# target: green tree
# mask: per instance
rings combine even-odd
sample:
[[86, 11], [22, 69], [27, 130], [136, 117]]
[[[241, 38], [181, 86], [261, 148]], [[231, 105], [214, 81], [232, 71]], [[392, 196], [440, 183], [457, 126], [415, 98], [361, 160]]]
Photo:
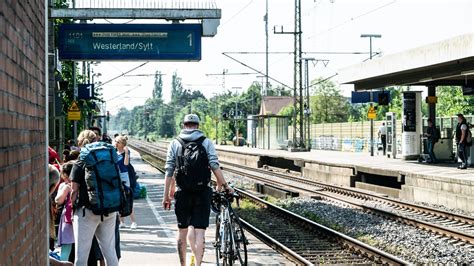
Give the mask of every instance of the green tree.
[[331, 81], [320, 78], [312, 81], [313, 87], [313, 96], [310, 97], [311, 115], [311, 120], [313, 123], [334, 122], [344, 122], [348, 120], [349, 116], [349, 112], [350, 106], [347, 98], [342, 95], [340, 89]]
[[155, 76], [154, 86], [152, 95], [153, 99], [158, 99], [162, 100], [162, 94], [163, 86], [162, 75], [160, 71], [156, 71]]
[[438, 97], [438, 102], [436, 107], [438, 116], [453, 116], [458, 113], [469, 114], [474, 114], [474, 96], [464, 96], [460, 87], [454, 86], [440, 86], [436, 88], [436, 93]]

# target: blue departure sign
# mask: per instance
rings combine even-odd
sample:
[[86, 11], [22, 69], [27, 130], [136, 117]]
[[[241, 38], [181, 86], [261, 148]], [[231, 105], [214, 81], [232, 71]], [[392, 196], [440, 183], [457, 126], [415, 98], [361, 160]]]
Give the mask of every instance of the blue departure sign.
[[142, 60], [189, 61], [199, 61], [201, 58], [201, 48], [202, 24], [61, 24], [59, 30], [59, 58], [62, 60], [88, 60], [86, 61], [99, 60], [103, 61], [112, 60]]
[[[390, 92], [388, 91], [383, 91], [385, 92], [379, 91], [373, 91], [372, 94], [372, 102], [378, 103], [381, 105], [389, 105], [387, 104], [391, 101]], [[366, 91], [362, 92], [353, 92], [355, 91], [351, 92], [351, 102], [352, 104], [359, 103], [367, 103], [371, 102], [370, 99], [370, 92]]]

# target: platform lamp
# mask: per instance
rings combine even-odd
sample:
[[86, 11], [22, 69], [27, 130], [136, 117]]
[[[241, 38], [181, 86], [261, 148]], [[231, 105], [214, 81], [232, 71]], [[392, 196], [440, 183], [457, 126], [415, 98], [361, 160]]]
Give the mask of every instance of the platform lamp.
[[[372, 58], [372, 38], [380, 38], [383, 36], [379, 34], [361, 34], [360, 37], [363, 38], [369, 38], [369, 45], [370, 61]], [[374, 123], [373, 119], [370, 119], [370, 142], [371, 140], [370, 147], [370, 152], [371, 156], [374, 156], [374, 138], [373, 134], [374, 128]], [[370, 92], [370, 107], [374, 106], [373, 105], [373, 94], [371, 90]]]

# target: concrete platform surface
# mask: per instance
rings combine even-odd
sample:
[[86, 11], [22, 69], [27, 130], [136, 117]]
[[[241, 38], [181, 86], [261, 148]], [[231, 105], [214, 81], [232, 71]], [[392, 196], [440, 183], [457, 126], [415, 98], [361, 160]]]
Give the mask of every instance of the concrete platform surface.
[[[130, 230], [130, 218], [125, 218], [126, 227], [120, 229], [121, 245], [121, 254], [120, 265], [179, 265], [179, 261], [176, 246], [176, 236], [177, 230], [176, 219], [173, 211], [166, 211], [161, 207], [162, 195], [164, 187], [164, 175], [154, 168], [141, 160], [139, 154], [132, 150], [131, 155], [132, 162], [139, 177], [138, 182], [147, 186], [148, 196], [146, 199], [139, 199], [134, 202], [134, 207], [138, 228], [134, 230]], [[247, 234], [250, 243], [248, 246], [248, 257], [249, 265], [292, 265], [286, 259], [248, 233]], [[215, 251], [212, 245], [215, 230], [213, 214], [211, 214], [211, 224], [206, 233], [206, 250], [203, 265], [215, 265]], [[189, 266], [190, 251], [188, 248], [187, 262]]]
[[334, 166], [343, 167], [355, 168], [356, 171], [361, 171], [372, 174], [397, 176], [401, 174], [406, 175], [421, 175], [429, 177], [435, 180], [440, 180], [455, 179], [459, 182], [465, 183], [474, 186], [474, 166], [464, 170], [457, 169], [457, 164], [449, 163], [428, 164], [415, 161], [407, 161], [399, 159], [388, 158], [382, 154], [371, 156], [367, 153], [341, 152], [337, 151], [315, 150], [308, 152], [291, 152], [284, 150], [267, 150], [245, 147], [218, 145], [216, 149], [223, 152], [227, 151], [241, 154], [271, 156], [294, 160], [300, 160]]

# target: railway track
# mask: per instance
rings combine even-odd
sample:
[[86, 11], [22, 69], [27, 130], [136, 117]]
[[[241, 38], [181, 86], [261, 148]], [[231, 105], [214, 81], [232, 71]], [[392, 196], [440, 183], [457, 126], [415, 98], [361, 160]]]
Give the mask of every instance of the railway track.
[[[243, 209], [235, 208], [241, 217], [241, 222], [246, 229], [264, 242], [271, 246], [289, 259], [297, 264], [311, 265], [324, 263], [329, 264], [392, 264], [399, 265], [409, 263], [383, 251], [369, 246], [357, 240], [295, 214], [265, 201], [245, 191], [237, 189], [241, 198], [258, 207], [258, 211], [254, 210], [250, 216]], [[153, 157], [162, 156], [165, 150], [149, 144], [131, 141], [130, 144], [134, 149]]]
[[471, 217], [448, 212], [406, 202], [355, 189], [325, 184], [300, 177], [253, 168], [235, 164], [225, 163], [224, 170], [238, 175], [242, 175], [254, 180], [280, 187], [282, 186], [290, 189], [320, 196], [325, 200], [342, 202], [375, 214], [407, 224], [451, 238], [474, 246], [474, 219]]
[[367, 245], [359, 241], [288, 211], [265, 201], [253, 195], [242, 190], [237, 189], [241, 198], [258, 207], [250, 212], [243, 209], [236, 209], [246, 229], [266, 243], [269, 243], [276, 249], [298, 264], [371, 264], [375, 263], [380, 264], [407, 264], [407, 262], [387, 253]]
[[[227, 162], [221, 162], [224, 170], [233, 174], [246, 177], [259, 182], [302, 192], [312, 195], [316, 195], [326, 200], [337, 202], [343, 202], [357, 208], [364, 209], [362, 210], [407, 224], [415, 226], [424, 230], [434, 232], [444, 237], [454, 239], [462, 244], [474, 245], [474, 221], [473, 217], [461, 215], [420, 205], [405, 202], [395, 199], [364, 191], [357, 189], [326, 184], [311, 180], [303, 177], [257, 168], [248, 167]], [[159, 156], [166, 152], [165, 148], [149, 143], [140, 142], [135, 144], [145, 150]]]

